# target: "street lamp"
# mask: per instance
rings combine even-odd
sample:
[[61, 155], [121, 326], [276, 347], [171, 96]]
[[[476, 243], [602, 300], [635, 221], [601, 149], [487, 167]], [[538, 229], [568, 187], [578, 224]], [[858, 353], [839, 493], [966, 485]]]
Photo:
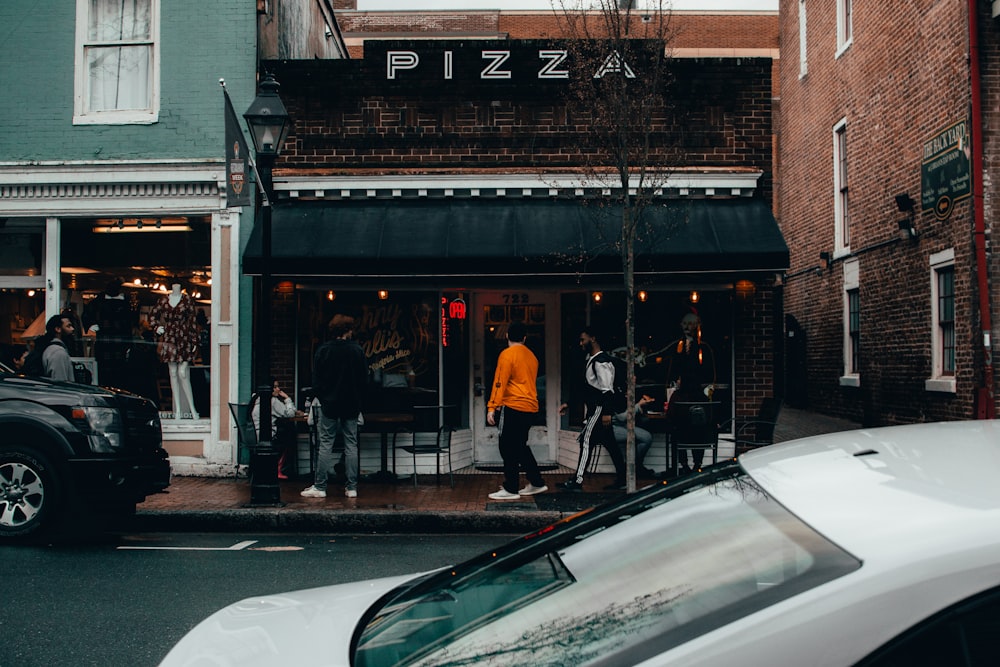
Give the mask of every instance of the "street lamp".
[[278, 454], [272, 444], [270, 361], [271, 335], [271, 221], [273, 193], [272, 168], [290, 130], [290, 117], [278, 94], [279, 85], [269, 73], [261, 83], [256, 97], [243, 115], [253, 139], [263, 195], [259, 206], [262, 235], [261, 271], [256, 334], [255, 378], [258, 388], [259, 417], [257, 426], [259, 434], [257, 447], [252, 451], [250, 464], [251, 506], [266, 506], [281, 505], [277, 466]]

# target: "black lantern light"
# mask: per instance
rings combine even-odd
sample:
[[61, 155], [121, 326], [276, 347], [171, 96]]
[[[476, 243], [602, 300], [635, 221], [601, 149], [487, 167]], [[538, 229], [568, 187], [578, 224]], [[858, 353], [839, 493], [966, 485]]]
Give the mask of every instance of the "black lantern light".
[[254, 345], [256, 349], [255, 379], [257, 386], [259, 413], [257, 427], [259, 431], [258, 445], [251, 454], [250, 471], [251, 493], [250, 506], [281, 505], [277, 468], [279, 456], [272, 443], [271, 414], [271, 402], [272, 386], [270, 378], [271, 320], [271, 219], [273, 195], [272, 171], [274, 163], [284, 144], [291, 126], [290, 117], [278, 94], [279, 85], [270, 73], [260, 84], [258, 94], [243, 116], [253, 138], [263, 198], [259, 206], [262, 244], [258, 307]]

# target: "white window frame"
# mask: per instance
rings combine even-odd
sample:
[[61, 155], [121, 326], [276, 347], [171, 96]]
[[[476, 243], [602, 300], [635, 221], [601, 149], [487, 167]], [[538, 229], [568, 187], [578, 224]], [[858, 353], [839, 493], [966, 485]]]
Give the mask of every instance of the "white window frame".
[[942, 269], [950, 268], [954, 271], [954, 248], [949, 248], [931, 255], [929, 259], [930, 289], [931, 308], [930, 313], [932, 376], [925, 381], [925, 391], [956, 394], [956, 378], [954, 374], [946, 375], [943, 368], [944, 362], [942, 351], [943, 340], [939, 324], [939, 294], [938, 277]]
[[74, 110], [73, 125], [98, 124], [116, 125], [121, 124], [151, 124], [157, 122], [160, 102], [160, 0], [149, 0], [151, 16], [150, 37], [148, 41], [143, 41], [151, 46], [149, 68], [150, 106], [145, 109], [111, 110], [92, 111], [87, 106], [89, 82], [86, 54], [89, 46], [88, 33], [91, 0], [76, 0], [76, 32]]
[[798, 7], [799, 45], [799, 62], [800, 66], [799, 77], [801, 79], [805, 77], [808, 73], [807, 44], [807, 27], [806, 0], [799, 0]]
[[859, 270], [859, 262], [856, 257], [843, 262], [843, 289], [842, 294], [843, 306], [843, 373], [839, 380], [840, 386], [859, 387], [861, 383], [860, 373], [850, 371], [854, 365], [853, 347], [851, 338], [850, 321], [849, 292], [860, 289]]
[[832, 136], [833, 140], [833, 173], [834, 195], [834, 257], [840, 257], [850, 253], [850, 226], [848, 181], [849, 169], [847, 150], [847, 120], [843, 117], [833, 128]]
[[837, 22], [837, 50], [834, 58], [839, 58], [851, 45], [853, 41], [853, 0], [836, 0]]

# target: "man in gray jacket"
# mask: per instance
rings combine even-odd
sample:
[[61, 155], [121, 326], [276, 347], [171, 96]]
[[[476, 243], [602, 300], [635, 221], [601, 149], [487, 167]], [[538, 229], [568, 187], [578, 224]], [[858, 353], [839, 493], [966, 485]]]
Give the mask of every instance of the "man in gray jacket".
[[75, 382], [75, 375], [66, 342], [74, 336], [75, 328], [71, 319], [63, 315], [54, 315], [46, 322], [46, 334], [39, 343], [43, 344], [42, 361], [46, 377], [58, 381]]

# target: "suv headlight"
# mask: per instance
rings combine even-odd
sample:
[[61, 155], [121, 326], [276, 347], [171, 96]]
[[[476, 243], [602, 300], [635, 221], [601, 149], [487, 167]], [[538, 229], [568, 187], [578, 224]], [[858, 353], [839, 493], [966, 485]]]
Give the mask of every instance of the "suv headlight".
[[112, 453], [122, 445], [122, 423], [119, 411], [113, 408], [86, 406], [73, 408], [73, 417], [83, 432], [89, 436], [91, 449], [96, 453]]

